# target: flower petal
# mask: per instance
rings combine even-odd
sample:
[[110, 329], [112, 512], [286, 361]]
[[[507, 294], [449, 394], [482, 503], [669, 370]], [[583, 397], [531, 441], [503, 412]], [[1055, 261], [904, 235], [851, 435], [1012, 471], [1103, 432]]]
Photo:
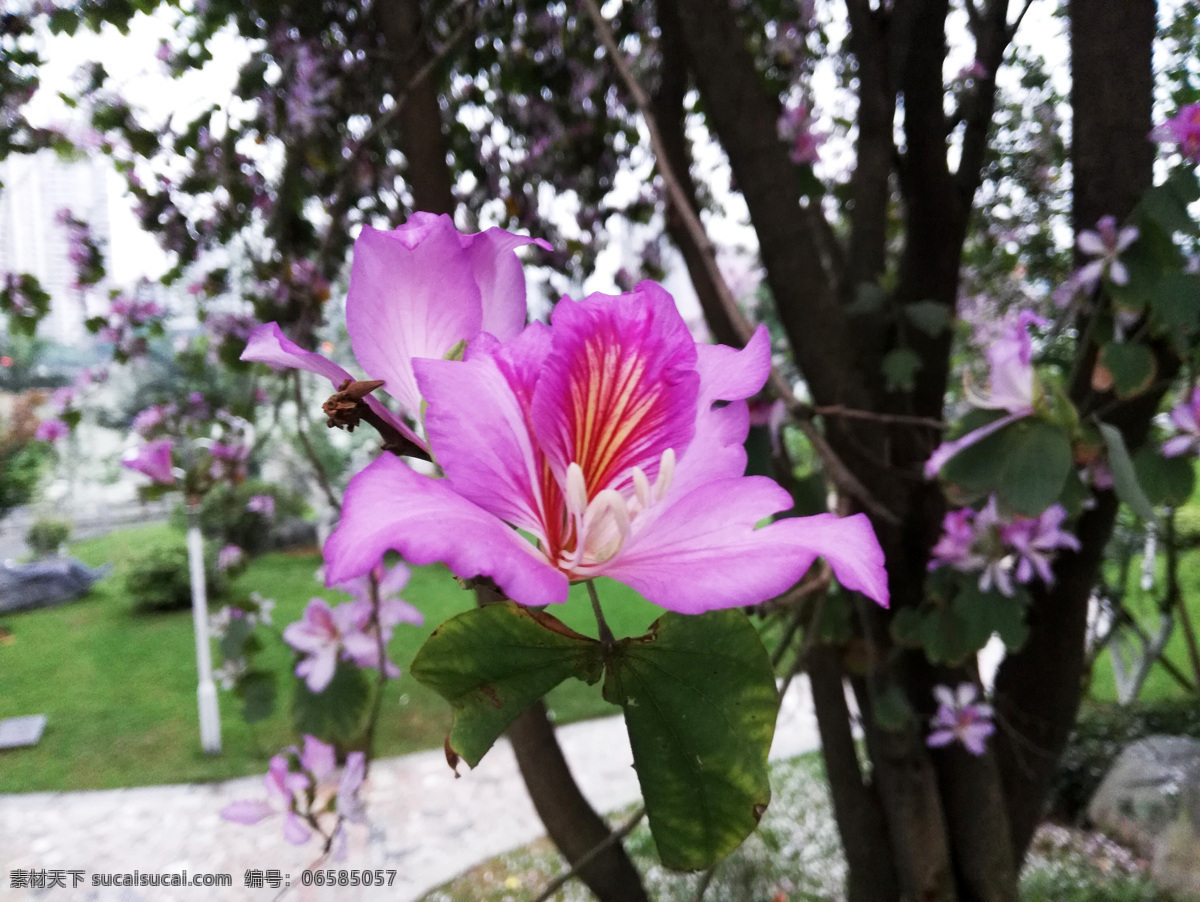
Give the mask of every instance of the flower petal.
[[[771, 354], [769, 334], [765, 326], [760, 326], [744, 349], [738, 350], [722, 345], [697, 345], [697, 370], [700, 376], [699, 401], [696, 417], [695, 433], [676, 469], [674, 484], [681, 491], [711, 479], [744, 475], [746, 463], [745, 443], [749, 427], [748, 409], [744, 400], [758, 392], [765, 383], [770, 372]], [[728, 402], [717, 408], [716, 402]]]
[[793, 500], [782, 488], [766, 477], [736, 477], [713, 481], [671, 502], [660, 514], [630, 539], [628, 545], [600, 572], [630, 585], [654, 603], [671, 610], [691, 613], [757, 603], [784, 591], [797, 582], [817, 556], [826, 556], [842, 584], [886, 604], [888, 598], [882, 552], [864, 515], [841, 519], [830, 514], [780, 520], [756, 531], [757, 522], [791, 506]]
[[[542, 489], [543, 457], [529, 432], [528, 401], [523, 405], [518, 393], [532, 392], [532, 381], [549, 349], [545, 326], [529, 328], [510, 344], [491, 353], [474, 353], [464, 361], [421, 360], [414, 363], [420, 387], [428, 402], [425, 424], [430, 444], [452, 490], [505, 521], [545, 539]], [[516, 370], [527, 380], [514, 386], [506, 375]], [[499, 356], [504, 353], [507, 365], [502, 367]]]
[[274, 808], [263, 800], [240, 800], [231, 803], [221, 810], [220, 815], [222, 819], [246, 825], [253, 825], [276, 813]]
[[[319, 354], [305, 350], [284, 336], [278, 324], [273, 322], [255, 327], [240, 358], [245, 361], [262, 362], [277, 368], [294, 368], [303, 369], [329, 379], [335, 389], [339, 389], [346, 381], [354, 378], [348, 371]], [[397, 417], [380, 401], [372, 395], [365, 397], [365, 403], [386, 422], [419, 447], [425, 448], [425, 444], [402, 420]]]
[[410, 246], [413, 234], [381, 231], [365, 226], [355, 243], [346, 310], [346, 322], [355, 356], [370, 378], [385, 380], [384, 388], [413, 417], [419, 414], [421, 399], [411, 365], [414, 358], [443, 358], [456, 343], [473, 338], [480, 330], [482, 319], [480, 294], [469, 259], [448, 216], [432, 221], [417, 244]]
[[341, 521], [324, 548], [327, 584], [335, 585], [370, 571], [390, 548], [399, 552], [409, 564], [422, 565], [442, 561], [459, 577], [490, 576], [514, 601], [538, 606], [567, 600], [567, 578], [537, 557], [536, 549], [496, 517], [454, 492], [447, 481], [419, 475], [393, 456], [383, 456], [352, 478], [345, 495]]
[[565, 299], [555, 307], [552, 317], [552, 349], [535, 388], [531, 412], [533, 430], [559, 483], [565, 486], [567, 469], [573, 461], [582, 467], [589, 499], [605, 488], [618, 488], [631, 482], [631, 468], [638, 465], [653, 482], [663, 453], [669, 448], [681, 457], [694, 433], [699, 384], [695, 343], [669, 295], [660, 286], [643, 281], [630, 295], [610, 296], [596, 294], [578, 303]]
[[544, 240], [513, 234], [499, 228], [492, 228], [480, 233], [460, 236], [469, 257], [481, 296], [482, 312], [481, 330], [505, 342], [520, 333], [527, 317], [526, 284], [521, 262], [514, 252], [517, 247], [534, 244], [551, 251], [553, 247]]

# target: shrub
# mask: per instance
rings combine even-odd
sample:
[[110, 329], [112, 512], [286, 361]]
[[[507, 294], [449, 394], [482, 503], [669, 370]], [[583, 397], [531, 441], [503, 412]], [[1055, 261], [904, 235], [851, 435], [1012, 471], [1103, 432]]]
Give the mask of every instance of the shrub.
[[42, 518], [32, 524], [26, 534], [26, 541], [31, 551], [38, 557], [44, 557], [56, 554], [64, 543], [68, 540], [72, 528], [70, 523], [62, 520], [51, 518]]
[[[125, 593], [136, 613], [166, 612], [191, 608], [191, 592], [190, 575], [186, 543], [181, 539], [149, 547], [131, 558], [123, 568], [123, 581]], [[210, 602], [222, 601], [228, 594], [227, 582], [216, 566], [216, 557], [210, 546], [205, 548], [205, 566], [208, 598]]]
[[[223, 484], [216, 487], [206, 495], [200, 506], [199, 523], [204, 536], [219, 546], [236, 545], [251, 557], [270, 549], [271, 526], [299, 516], [305, 511], [305, 504], [300, 496], [274, 484], [256, 480], [249, 480], [237, 486]], [[270, 495], [275, 501], [274, 517], [268, 519], [247, 509], [250, 499], [257, 495]], [[183, 525], [185, 517], [181, 507], [175, 518], [177, 524]]]
[[1081, 821], [1092, 795], [1118, 755], [1130, 743], [1144, 737], [1157, 734], [1189, 736], [1200, 739], [1200, 707], [1193, 701], [1167, 701], [1123, 707], [1115, 705], [1092, 706], [1083, 711], [1068, 742], [1051, 787], [1049, 802], [1049, 816], [1069, 821]]

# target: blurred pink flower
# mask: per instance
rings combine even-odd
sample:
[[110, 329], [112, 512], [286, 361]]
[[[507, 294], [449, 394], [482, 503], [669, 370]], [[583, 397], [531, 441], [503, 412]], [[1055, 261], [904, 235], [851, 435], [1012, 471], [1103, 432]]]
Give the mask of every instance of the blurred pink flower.
[[925, 740], [929, 747], [944, 747], [955, 741], [961, 742], [966, 750], [977, 757], [985, 753], [987, 740], [996, 730], [991, 720], [994, 712], [989, 704], [975, 703], [978, 693], [975, 684], [963, 682], [954, 691], [945, 685], [933, 686], [933, 693], [938, 703], [938, 709], [931, 721], [932, 731]]

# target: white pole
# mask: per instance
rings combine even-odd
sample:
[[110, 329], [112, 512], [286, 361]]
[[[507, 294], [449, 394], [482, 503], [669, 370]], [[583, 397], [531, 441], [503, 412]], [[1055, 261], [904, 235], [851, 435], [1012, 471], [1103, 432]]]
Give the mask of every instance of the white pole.
[[203, 750], [210, 755], [220, 754], [221, 749], [220, 726], [217, 694], [212, 675], [211, 649], [208, 628], [208, 615], [204, 566], [203, 543], [194, 508], [188, 504], [188, 526], [187, 541], [192, 594], [194, 627], [199, 678], [197, 693], [199, 707], [201, 742]]

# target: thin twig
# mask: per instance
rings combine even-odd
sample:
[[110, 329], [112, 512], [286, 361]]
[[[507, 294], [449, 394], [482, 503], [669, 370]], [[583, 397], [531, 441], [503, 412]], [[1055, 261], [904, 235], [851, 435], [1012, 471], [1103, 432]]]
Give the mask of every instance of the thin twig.
[[638, 809], [630, 819], [617, 830], [611, 833], [603, 840], [586, 853], [567, 871], [561, 874], [549, 883], [532, 902], [547, 902], [561, 887], [574, 878], [598, 856], [615, 843], [623, 839], [634, 830], [645, 814], [645, 807]]
[[[740, 308], [716, 262], [716, 251], [678, 176], [671, 167], [657, 120], [653, 113], [651, 100], [637, 80], [617, 43], [615, 36], [595, 0], [582, 0], [583, 7], [593, 22], [599, 37], [618, 76], [628, 91], [645, 122], [658, 168], [668, 200], [698, 249], [707, 275], [714, 287], [721, 305], [734, 331], [743, 345], [751, 339], [754, 330]], [[873, 514], [890, 523], [899, 524], [899, 518], [875, 498], [841, 460], [805, 415], [805, 406], [796, 399], [792, 388], [776, 367], [772, 366], [769, 379], [772, 390], [785, 404], [801, 429], [825, 462], [828, 473], [839, 490], [854, 498]]]
[[330, 482], [324, 467], [311, 443], [307, 433], [308, 425], [301, 385], [301, 371], [297, 369], [292, 372], [293, 377], [294, 397], [297, 408], [297, 418], [298, 434], [303, 448], [314, 471], [318, 484], [331, 507], [340, 515], [341, 509], [341, 503]]
[[935, 429], [940, 431], [948, 428], [947, 424], [940, 420], [928, 417], [900, 414], [891, 414], [846, 407], [842, 405], [819, 405], [808, 407], [812, 414], [870, 421], [891, 425], [907, 425]]
[[376, 690], [364, 743], [367, 760], [366, 764], [368, 769], [373, 758], [376, 727], [380, 716], [385, 686], [388, 679], [387, 668], [387, 650], [380, 615], [381, 602], [379, 581], [373, 571], [369, 576], [369, 592], [372, 609], [370, 622], [375, 626], [379, 669], [376, 685]]

